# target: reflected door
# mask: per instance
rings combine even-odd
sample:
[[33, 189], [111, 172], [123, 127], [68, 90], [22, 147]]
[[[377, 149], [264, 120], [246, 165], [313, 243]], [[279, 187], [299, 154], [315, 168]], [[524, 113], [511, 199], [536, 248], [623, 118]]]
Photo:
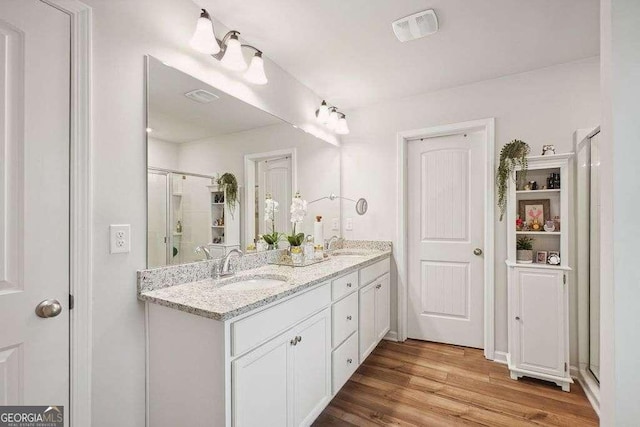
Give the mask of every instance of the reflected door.
[[168, 254], [167, 253], [168, 240], [167, 231], [167, 220], [168, 176], [163, 172], [148, 171], [148, 195], [147, 199], [148, 205], [148, 231], [147, 236], [148, 240], [147, 244], [148, 250], [148, 268], [158, 267], [167, 265]]
[[[291, 226], [289, 219], [289, 209], [292, 197], [292, 182], [291, 157], [283, 157], [281, 158], [264, 160], [258, 163], [259, 189], [260, 199], [263, 203], [268, 193], [279, 205], [279, 210], [275, 216], [275, 227], [278, 232], [290, 232]], [[260, 229], [262, 234], [271, 232], [271, 226], [264, 223], [264, 204], [262, 204], [262, 209], [257, 210], [260, 214]]]
[[409, 142], [408, 154], [408, 337], [479, 348], [483, 348], [484, 265], [481, 250], [484, 244], [485, 162], [485, 132], [470, 132], [466, 134], [437, 137]]

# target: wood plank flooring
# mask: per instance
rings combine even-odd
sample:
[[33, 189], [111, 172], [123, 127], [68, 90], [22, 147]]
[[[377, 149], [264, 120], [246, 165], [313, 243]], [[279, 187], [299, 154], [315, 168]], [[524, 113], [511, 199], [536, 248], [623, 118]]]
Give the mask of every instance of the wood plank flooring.
[[382, 341], [317, 419], [313, 426], [443, 426], [466, 425], [505, 426], [598, 426], [598, 418], [579, 384], [573, 384], [570, 393], [563, 392], [559, 387], [546, 382], [529, 379], [511, 380], [506, 365], [485, 360], [482, 350], [412, 340], [402, 343]]

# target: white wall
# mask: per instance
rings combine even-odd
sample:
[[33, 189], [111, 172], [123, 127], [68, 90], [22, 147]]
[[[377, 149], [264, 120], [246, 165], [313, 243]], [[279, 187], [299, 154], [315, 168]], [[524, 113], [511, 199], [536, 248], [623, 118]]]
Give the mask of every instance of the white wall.
[[[187, 47], [200, 9], [189, 0], [139, 0], [133, 1], [85, 0], [93, 9], [93, 191], [94, 224], [93, 229], [93, 311], [92, 410], [93, 426], [139, 427], [145, 424], [145, 394], [144, 307], [136, 298], [136, 271], [146, 266], [145, 193], [146, 177], [145, 162], [145, 93], [144, 54], [150, 54], [208, 83], [299, 126], [312, 127], [314, 112], [321, 100], [311, 91], [267, 59], [265, 65], [270, 81], [266, 86], [248, 86], [234, 73], [226, 71], [208, 56], [194, 53]], [[108, 254], [108, 224], [132, 224], [132, 253], [113, 255]], [[216, 25], [217, 31], [225, 31], [221, 25]]]
[[178, 170], [179, 166], [179, 144], [154, 138], [149, 135], [148, 142], [148, 157], [147, 161], [149, 167], [152, 167], [165, 169]]
[[[397, 242], [396, 228], [397, 180], [397, 154], [396, 132], [490, 117], [496, 117], [496, 166], [501, 147], [513, 139], [522, 139], [532, 147], [532, 154], [540, 154], [543, 144], [555, 144], [559, 153], [572, 151], [572, 133], [578, 129], [599, 125], [599, 59], [593, 58], [585, 60], [394, 101], [348, 112], [351, 134], [343, 138], [342, 169], [343, 194], [350, 198], [367, 197], [370, 211], [363, 217], [350, 215], [349, 207], [345, 206], [343, 218], [353, 217], [354, 231], [345, 233], [347, 238], [391, 240]], [[496, 209], [495, 255], [496, 321], [496, 351], [507, 351], [506, 289], [506, 223], [498, 222]], [[577, 364], [577, 330], [576, 287], [571, 290], [571, 318], [572, 362]], [[392, 329], [397, 328], [395, 280], [392, 295]]]
[[640, 370], [637, 365], [640, 355], [640, 316], [637, 311], [640, 298], [640, 271], [637, 267], [640, 232], [637, 213], [640, 208], [640, 175], [637, 170], [640, 157], [640, 109], [638, 102], [640, 95], [640, 28], [637, 24], [640, 17], [640, 3], [636, 0], [604, 0], [601, 5], [602, 45], [602, 96], [603, 114], [601, 152], [601, 195], [602, 207], [601, 232], [601, 426], [628, 426], [637, 425], [640, 418], [640, 406], [637, 401], [640, 390]]

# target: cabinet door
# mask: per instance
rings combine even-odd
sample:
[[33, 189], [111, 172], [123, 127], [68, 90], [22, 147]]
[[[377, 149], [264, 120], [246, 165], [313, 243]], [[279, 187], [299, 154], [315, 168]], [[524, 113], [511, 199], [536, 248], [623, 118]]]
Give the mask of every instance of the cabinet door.
[[386, 335], [390, 328], [390, 283], [389, 274], [387, 274], [376, 281], [375, 316], [377, 343]]
[[289, 363], [292, 332], [288, 332], [278, 337], [236, 360], [232, 364], [232, 415], [233, 425], [237, 427], [254, 426], [287, 426], [288, 412], [290, 396], [288, 382]]
[[565, 310], [563, 272], [528, 269], [519, 269], [516, 274], [515, 292], [513, 316], [514, 328], [514, 364], [519, 368], [541, 373], [557, 376], [565, 376], [566, 351], [565, 346]]
[[[330, 309], [326, 309], [305, 321], [295, 329], [298, 342], [292, 347], [293, 351], [293, 418], [295, 426], [308, 425], [319, 415], [331, 396], [330, 383], [331, 321]], [[262, 425], [267, 426], [286, 425], [270, 423], [263, 420]]]
[[375, 281], [359, 290], [359, 339], [360, 363], [362, 363], [375, 347], [377, 342], [376, 319], [375, 313], [376, 309], [376, 286], [379, 282]]

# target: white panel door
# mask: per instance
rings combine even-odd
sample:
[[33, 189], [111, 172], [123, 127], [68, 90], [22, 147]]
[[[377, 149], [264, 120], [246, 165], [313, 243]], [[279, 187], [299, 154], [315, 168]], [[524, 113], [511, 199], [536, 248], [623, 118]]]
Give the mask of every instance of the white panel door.
[[[69, 205], [70, 17], [38, 0], [4, 1], [0, 3], [0, 294], [0, 405], [64, 405], [68, 414], [69, 374]], [[41, 301], [54, 299], [61, 303], [61, 312], [55, 317], [44, 318], [36, 316], [35, 309]]]
[[264, 219], [264, 201], [268, 193], [273, 199], [279, 203], [279, 209], [275, 216], [275, 227], [278, 232], [288, 232], [291, 228], [291, 224], [289, 221], [289, 209], [292, 198], [292, 178], [291, 157], [282, 157], [275, 159], [270, 159], [262, 161], [258, 164], [260, 202], [258, 208], [261, 234], [272, 232], [270, 223], [267, 228]]
[[483, 344], [484, 268], [482, 255], [474, 255], [474, 249], [482, 250], [484, 245], [485, 159], [485, 132], [479, 131], [462, 134], [430, 138], [409, 142], [408, 151], [408, 337], [431, 341], [481, 348]]
[[513, 352], [513, 363], [519, 368], [556, 376], [564, 376], [565, 348], [565, 325], [563, 271], [548, 271], [528, 269], [518, 269], [516, 273], [515, 305], [514, 316], [510, 321], [515, 322], [515, 340]]

